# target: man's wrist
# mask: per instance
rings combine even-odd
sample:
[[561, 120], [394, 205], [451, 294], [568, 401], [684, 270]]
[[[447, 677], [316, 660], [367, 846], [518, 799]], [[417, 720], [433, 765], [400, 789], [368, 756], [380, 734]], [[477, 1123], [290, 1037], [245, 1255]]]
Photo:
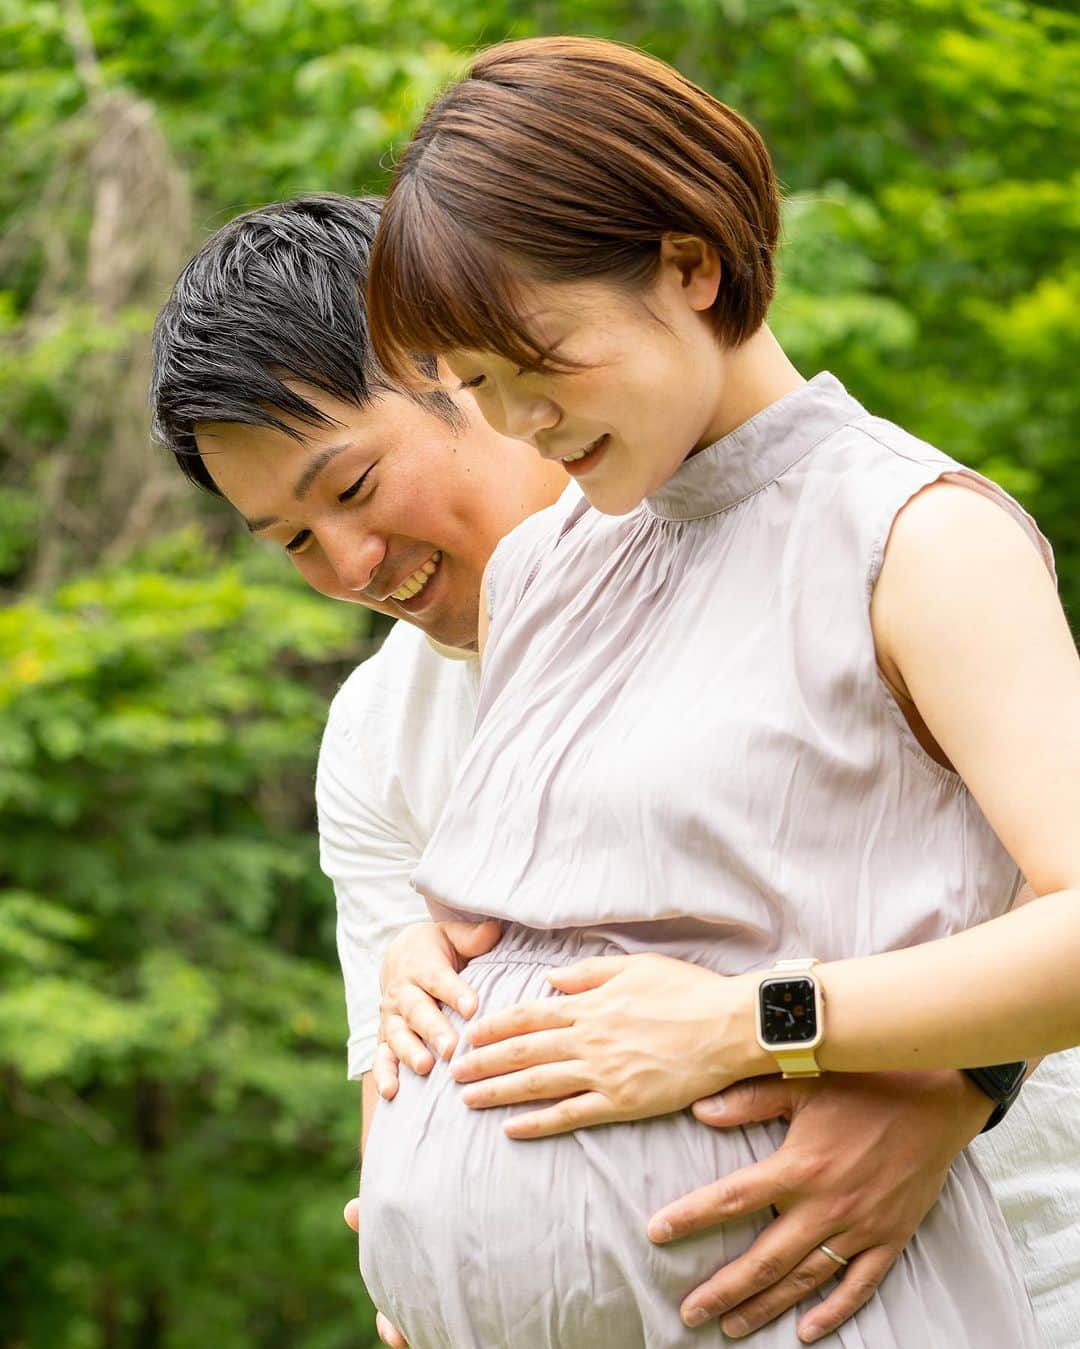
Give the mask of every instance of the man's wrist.
[[984, 1132], [996, 1127], [1015, 1102], [1026, 1079], [1028, 1066], [1025, 1060], [1011, 1063], [963, 1070], [965, 1076], [984, 1096], [992, 1104], [992, 1109], [983, 1128]]

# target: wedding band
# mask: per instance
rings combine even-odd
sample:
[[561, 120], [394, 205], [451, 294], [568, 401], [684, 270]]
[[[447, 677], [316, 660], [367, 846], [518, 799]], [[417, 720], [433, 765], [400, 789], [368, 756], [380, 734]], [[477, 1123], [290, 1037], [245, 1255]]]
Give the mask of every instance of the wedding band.
[[831, 1249], [827, 1244], [821, 1243], [817, 1248], [822, 1252], [839, 1266], [845, 1267], [849, 1264], [849, 1260]]

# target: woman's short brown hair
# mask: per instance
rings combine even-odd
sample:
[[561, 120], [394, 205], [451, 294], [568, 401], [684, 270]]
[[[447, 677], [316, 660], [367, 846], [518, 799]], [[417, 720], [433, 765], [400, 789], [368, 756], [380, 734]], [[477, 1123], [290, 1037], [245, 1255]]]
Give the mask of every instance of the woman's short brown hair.
[[415, 379], [414, 354], [461, 349], [494, 351], [524, 366], [542, 365], [545, 354], [520, 313], [519, 282], [606, 279], [639, 286], [648, 283], [658, 262], [660, 237], [668, 231], [702, 237], [717, 248], [724, 277], [711, 313], [719, 340], [735, 346], [756, 331], [766, 316], [774, 287], [773, 255], [779, 230], [778, 194], [770, 159], [760, 136], [745, 120], [661, 61], [633, 48], [602, 40], [553, 37], [501, 43], [479, 54], [463, 78], [430, 106], [398, 165], [372, 255], [367, 288], [373, 345], [386, 374], [408, 383]]

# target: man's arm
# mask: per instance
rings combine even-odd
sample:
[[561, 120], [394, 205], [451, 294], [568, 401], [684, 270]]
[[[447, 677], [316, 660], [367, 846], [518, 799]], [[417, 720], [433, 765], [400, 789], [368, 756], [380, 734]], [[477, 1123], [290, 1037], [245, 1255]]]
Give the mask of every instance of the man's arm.
[[[361, 1156], [364, 1150], [378, 1101], [378, 1094], [375, 1092], [371, 1073], [365, 1073], [361, 1080]], [[377, 1312], [375, 1328], [381, 1342], [390, 1349], [409, 1349], [408, 1344], [404, 1337], [381, 1312]], [[346, 1206], [344, 1215], [347, 1225], [359, 1235], [359, 1199], [353, 1198]]]
[[369, 1072], [364, 1074], [361, 1080], [361, 1128], [360, 1151], [361, 1161], [366, 1150], [368, 1137], [374, 1120], [375, 1113], [379, 1100], [379, 1095], [376, 1089], [373, 1074]]
[[380, 760], [377, 747], [363, 737], [349, 710], [358, 700], [353, 686], [349, 705], [339, 696], [332, 707], [320, 750], [316, 782], [321, 867], [333, 884], [337, 907], [337, 948], [344, 981], [349, 1028], [348, 1076], [357, 1080], [372, 1067], [378, 1036], [379, 1012], [379, 970], [383, 954], [395, 936], [408, 925], [428, 919], [425, 903], [408, 882], [420, 854], [394, 790], [395, 782], [391, 768]]
[[[316, 782], [321, 867], [333, 884], [337, 906], [337, 947], [344, 980], [349, 1027], [348, 1074], [361, 1080], [360, 1156], [364, 1153], [378, 1100], [371, 1065], [378, 1051], [379, 990], [378, 974], [382, 953], [397, 933], [410, 924], [427, 917], [426, 907], [408, 883], [418, 852], [391, 806], [390, 777], [351, 728], [345, 707], [334, 702], [320, 750]], [[393, 1349], [407, 1349], [405, 1338], [382, 1314], [377, 1312], [376, 1329], [382, 1343]], [[359, 1200], [353, 1197], [345, 1208], [345, 1220], [353, 1230], [359, 1232]]]

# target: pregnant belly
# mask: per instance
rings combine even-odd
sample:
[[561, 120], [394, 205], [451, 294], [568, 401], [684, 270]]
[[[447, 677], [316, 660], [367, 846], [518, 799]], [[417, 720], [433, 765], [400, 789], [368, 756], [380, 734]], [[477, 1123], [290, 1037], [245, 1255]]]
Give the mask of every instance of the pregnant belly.
[[[685, 1112], [654, 1120], [604, 1126], [545, 1140], [510, 1140], [502, 1130], [509, 1113], [529, 1107], [471, 1111], [445, 1063], [424, 1079], [404, 1070], [398, 1097], [379, 1105], [365, 1155], [361, 1199], [361, 1268], [374, 1302], [397, 1323], [414, 1349], [436, 1346], [620, 1346], [685, 1344], [687, 1332], [678, 1319], [679, 1302], [690, 1290], [750, 1244], [768, 1213], [668, 1247], [655, 1247], [645, 1235], [649, 1215], [675, 1197], [772, 1153], [783, 1135], [783, 1126], [711, 1130]], [[541, 934], [526, 951], [506, 945], [469, 967], [469, 976], [483, 1012], [553, 994], [545, 978], [548, 968], [578, 957], [553, 934]]]

